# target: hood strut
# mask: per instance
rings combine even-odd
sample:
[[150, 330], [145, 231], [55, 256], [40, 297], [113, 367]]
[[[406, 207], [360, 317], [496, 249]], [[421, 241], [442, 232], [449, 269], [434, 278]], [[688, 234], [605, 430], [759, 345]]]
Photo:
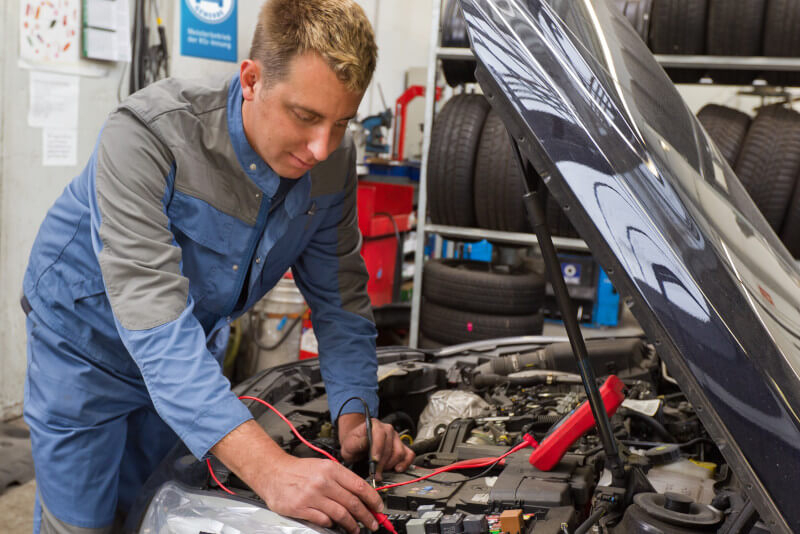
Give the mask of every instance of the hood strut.
[[598, 387], [578, 321], [561, 272], [560, 264], [546, 221], [541, 196], [537, 190], [544, 185], [538, 175], [523, 158], [513, 136], [508, 135], [516, 156], [516, 161], [519, 167], [525, 193], [523, 198], [531, 225], [535, 232], [544, 261], [546, 274], [553, 288], [555, 296], [587, 396], [606, 456], [606, 462], [613, 479], [612, 485], [616, 487], [626, 487], [626, 476], [624, 467]]

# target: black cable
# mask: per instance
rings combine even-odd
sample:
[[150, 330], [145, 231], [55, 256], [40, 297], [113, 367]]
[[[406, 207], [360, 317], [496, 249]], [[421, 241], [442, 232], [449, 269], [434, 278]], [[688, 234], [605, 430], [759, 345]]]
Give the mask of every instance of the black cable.
[[[448, 485], [460, 484], [481, 478], [485, 477], [489, 473], [496, 467], [501, 460], [498, 459], [478, 474], [463, 480], [453, 481], [433, 481], [439, 484]], [[440, 473], [436, 475], [437, 476], [440, 474], [447, 474], [445, 473]], [[431, 478], [432, 480], [435, 476]]]
[[666, 428], [656, 419], [654, 417], [629, 409], [625, 409], [624, 417], [631, 417], [646, 424], [653, 432], [663, 439], [670, 443], [674, 443], [676, 441]]
[[594, 512], [580, 525], [576, 529], [573, 534], [584, 534], [589, 531], [594, 524], [608, 511], [604, 507], [600, 507]]
[[[253, 340], [257, 347], [262, 350], [269, 351], [276, 349], [284, 342], [295, 327], [300, 324], [307, 310], [300, 314], [295, 318], [279, 339], [273, 345], [263, 345], [260, 340], [259, 332], [253, 332]], [[257, 327], [253, 330], [260, 330], [260, 326], [261, 320], [257, 318], [256, 323]]]
[[373, 444], [372, 427], [371, 417], [368, 404], [364, 399], [358, 396], [352, 396], [344, 401], [340, 407], [333, 423], [338, 428], [338, 420], [342, 413], [343, 408], [352, 400], [359, 400], [362, 404], [364, 411], [366, 429], [368, 445], [367, 453], [370, 473], [369, 474], [373, 481], [375, 480], [375, 462], [372, 455]]

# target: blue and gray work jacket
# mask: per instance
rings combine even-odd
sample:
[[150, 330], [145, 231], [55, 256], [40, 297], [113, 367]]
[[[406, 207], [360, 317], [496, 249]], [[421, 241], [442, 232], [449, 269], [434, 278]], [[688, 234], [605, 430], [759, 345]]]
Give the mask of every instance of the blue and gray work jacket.
[[[356, 394], [367, 401], [374, 416], [377, 411], [375, 332], [366, 286], [368, 276], [360, 252], [361, 236], [357, 227], [355, 149], [347, 138], [331, 156], [298, 180], [282, 179], [251, 148], [243, 131], [239, 77], [206, 86], [170, 78], [152, 85], [124, 101], [107, 119], [87, 167], [67, 187], [46, 216], [36, 239], [24, 280], [24, 293], [40, 321], [84, 349], [84, 357], [127, 382], [138, 381], [146, 388], [156, 410], [198, 458], [251, 414], [233, 394], [210, 347], [235, 319], [257, 302], [290, 267], [310, 307], [331, 413], [337, 413], [345, 399]], [[342, 413], [360, 411], [360, 403], [349, 403]]]

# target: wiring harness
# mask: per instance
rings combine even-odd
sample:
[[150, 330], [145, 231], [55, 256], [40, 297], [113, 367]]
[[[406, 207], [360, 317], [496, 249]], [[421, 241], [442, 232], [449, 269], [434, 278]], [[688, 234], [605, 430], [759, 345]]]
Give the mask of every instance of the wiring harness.
[[[522, 442], [513, 447], [503, 454], [497, 457], [472, 459], [458, 462], [437, 469], [425, 475], [406, 481], [377, 487], [375, 491], [381, 491], [418, 482], [430, 478], [439, 474], [460, 469], [471, 469], [487, 467], [490, 469], [496, 465], [501, 465], [506, 457], [526, 447], [530, 446], [534, 448], [538, 447], [536, 440], [530, 434], [525, 434]], [[314, 445], [304, 438], [289, 420], [278, 410], [267, 402], [259, 398], [251, 396], [240, 396], [239, 400], [250, 400], [260, 403], [276, 414], [291, 430], [300, 441], [311, 449], [334, 462], [339, 463], [337, 459], [327, 452]], [[226, 487], [215, 475], [209, 457], [206, 461], [210, 475], [219, 488], [231, 495], [237, 494]], [[397, 533], [385, 514], [373, 513], [378, 523], [392, 533]], [[371, 451], [371, 426], [368, 422], [368, 437]], [[366, 422], [370, 421], [369, 414], [363, 399], [367, 415]], [[358, 399], [356, 396], [347, 401]]]

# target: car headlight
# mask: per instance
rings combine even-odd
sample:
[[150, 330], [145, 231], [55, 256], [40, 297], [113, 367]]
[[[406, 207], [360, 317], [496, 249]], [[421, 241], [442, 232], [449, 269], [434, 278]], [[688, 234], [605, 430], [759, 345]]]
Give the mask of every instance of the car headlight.
[[157, 491], [150, 504], [140, 527], [139, 534], [196, 534], [200, 532], [219, 534], [335, 534], [331, 530], [314, 526], [285, 517], [259, 506], [223, 496], [218, 496], [205, 492], [192, 490], [174, 482], [167, 482]]

